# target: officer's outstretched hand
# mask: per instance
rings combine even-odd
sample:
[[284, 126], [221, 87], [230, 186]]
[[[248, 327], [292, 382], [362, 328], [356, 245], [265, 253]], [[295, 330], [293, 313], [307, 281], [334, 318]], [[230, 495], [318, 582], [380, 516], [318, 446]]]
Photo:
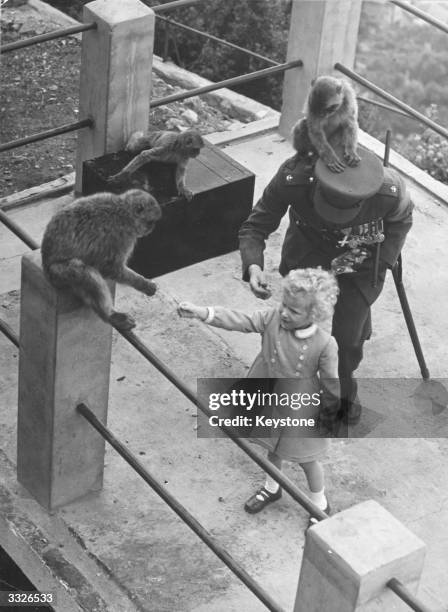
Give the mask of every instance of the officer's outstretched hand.
[[249, 275], [249, 284], [252, 291], [258, 298], [264, 299], [268, 299], [272, 294], [265, 272], [256, 264], [252, 264], [248, 269]]

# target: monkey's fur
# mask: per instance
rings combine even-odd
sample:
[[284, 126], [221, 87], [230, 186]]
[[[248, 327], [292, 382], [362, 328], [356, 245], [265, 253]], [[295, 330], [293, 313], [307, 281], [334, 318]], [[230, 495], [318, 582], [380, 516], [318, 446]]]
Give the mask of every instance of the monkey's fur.
[[204, 144], [203, 138], [197, 130], [191, 129], [181, 132], [155, 130], [146, 133], [140, 132], [133, 132], [126, 146], [128, 152], [139, 154], [118, 173], [108, 178], [108, 182], [114, 183], [129, 179], [131, 175], [148, 162], [157, 161], [176, 164], [176, 185], [179, 195], [183, 195], [188, 200], [192, 200], [193, 194], [185, 185], [185, 176], [188, 159], [198, 156]]
[[126, 265], [138, 238], [150, 233], [161, 216], [161, 209], [154, 197], [144, 190], [131, 189], [120, 195], [108, 193], [99, 193], [81, 198], [56, 213], [46, 227], [41, 248], [43, 269], [51, 284], [57, 288], [69, 289], [86, 304], [94, 309], [101, 318], [122, 330], [129, 330], [135, 327], [135, 322], [128, 314], [114, 310], [112, 296], [105, 279], [111, 279], [131, 286], [147, 295], [153, 295], [157, 289], [155, 283], [132, 271]]
[[342, 147], [345, 162], [350, 166], [355, 166], [359, 163], [360, 159], [356, 152], [358, 136], [358, 124], [357, 119], [358, 109], [355, 93], [349, 82], [329, 76], [321, 76], [314, 81], [306, 102], [305, 111], [305, 117], [297, 122], [293, 129], [293, 145], [300, 156], [306, 156], [313, 148], [332, 172], [343, 172], [345, 164], [336, 154], [329, 142], [330, 139], [337, 138]]

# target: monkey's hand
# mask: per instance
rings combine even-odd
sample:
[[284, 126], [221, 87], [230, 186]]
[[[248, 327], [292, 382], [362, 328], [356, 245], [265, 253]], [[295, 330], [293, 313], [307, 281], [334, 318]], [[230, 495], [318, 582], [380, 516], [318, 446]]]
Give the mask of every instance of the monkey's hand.
[[334, 152], [329, 151], [324, 153], [320, 154], [322, 160], [329, 169], [333, 172], [343, 172], [346, 166], [337, 156]]
[[112, 184], [110, 185], [122, 183], [127, 179], [130, 177], [129, 176], [127, 172], [121, 171], [107, 178], [107, 183]]
[[157, 284], [152, 281], [146, 278], [144, 283], [142, 283], [141, 291], [146, 295], [151, 296], [155, 294], [157, 290]]
[[181, 302], [178, 307], [178, 313], [180, 317], [185, 318], [197, 318], [201, 320], [205, 320], [208, 315], [208, 308], [199, 306], [189, 302]]
[[348, 165], [351, 167], [357, 166], [360, 163], [361, 159], [354, 149], [346, 149], [344, 153], [344, 158]]

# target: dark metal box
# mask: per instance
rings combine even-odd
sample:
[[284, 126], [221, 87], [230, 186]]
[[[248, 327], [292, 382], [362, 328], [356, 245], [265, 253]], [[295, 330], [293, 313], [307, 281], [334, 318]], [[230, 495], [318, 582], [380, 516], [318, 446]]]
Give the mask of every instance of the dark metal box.
[[162, 207], [163, 215], [152, 234], [139, 240], [130, 262], [132, 268], [148, 277], [155, 277], [237, 249], [238, 245], [237, 233], [241, 224], [249, 215], [252, 207], [255, 176], [216, 147], [207, 143], [198, 157], [188, 162], [186, 180], [187, 187], [193, 191], [195, 197], [189, 202], [176, 194], [173, 165], [159, 162], [150, 162], [134, 175], [132, 183], [111, 187], [106, 178], [122, 169], [133, 156], [126, 152], [115, 153], [84, 162], [83, 169], [83, 195], [106, 191], [120, 193], [129, 188], [150, 185], [149, 189]]

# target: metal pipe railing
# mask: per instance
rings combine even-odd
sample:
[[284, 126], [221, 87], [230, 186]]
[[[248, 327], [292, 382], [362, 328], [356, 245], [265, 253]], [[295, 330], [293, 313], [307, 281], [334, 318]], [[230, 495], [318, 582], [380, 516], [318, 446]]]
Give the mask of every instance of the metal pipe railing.
[[4, 211], [0, 209], [0, 221], [11, 231], [23, 242], [32, 250], [35, 250], [39, 248], [38, 243], [26, 232], [9, 217]]
[[434, 612], [428, 607], [419, 601], [397, 578], [392, 578], [387, 582], [386, 586], [390, 589], [415, 612]]
[[95, 124], [91, 118], [87, 118], [73, 123], [67, 124], [27, 137], [8, 142], [0, 145], [0, 152], [6, 151], [35, 142], [37, 142], [63, 134], [78, 130], [87, 127], [91, 128]]
[[76, 25], [66, 28], [57, 30], [7, 44], [0, 47], [0, 55], [9, 52], [58, 38], [67, 36], [89, 30], [97, 29], [97, 23], [87, 23], [85, 24]]
[[267, 57], [220, 38], [202, 31], [170, 19], [158, 15], [158, 19], [176, 28], [185, 30], [228, 47], [267, 63], [273, 66], [277, 66], [281, 63]]
[[15, 346], [19, 348], [19, 338], [12, 329], [6, 322], [1, 319], [0, 320], [0, 332], [2, 332]]
[[365, 103], [370, 104], [402, 116], [411, 120], [415, 120], [415, 118], [411, 116], [407, 113], [397, 108], [383, 103], [366, 97], [361, 96], [357, 96], [357, 100]]
[[230, 87], [266, 77], [278, 73], [282, 73], [290, 69], [303, 66], [302, 60], [295, 60], [290, 62], [267, 68], [244, 75], [231, 78], [215, 83], [176, 94], [170, 95], [151, 102], [150, 107], [154, 108], [177, 101], [183, 100], [191, 97], [223, 88]]
[[204, 0], [175, 0], [172, 2], [160, 5], [152, 6], [146, 1], [144, 3], [148, 6], [158, 15], [159, 13], [166, 12], [173, 10], [177, 8], [183, 8], [195, 5], [204, 2]]
[[270, 596], [227, 551], [179, 501], [168, 491], [116, 437], [108, 428], [103, 425], [85, 404], [79, 404], [76, 409], [119, 454], [163, 500], [213, 552], [254, 594], [268, 609], [274, 612], [282, 612], [282, 609]]
[[414, 6], [407, 2], [400, 0], [389, 0], [389, 2], [414, 15], [435, 27], [448, 34], [448, 25], [440, 20], [432, 16], [428, 13]]
[[338, 70], [358, 83], [383, 98], [395, 105], [399, 108], [425, 125], [444, 137], [448, 139], [448, 130], [426, 117], [422, 114], [403, 102], [350, 69], [339, 63], [335, 63], [334, 69]]

